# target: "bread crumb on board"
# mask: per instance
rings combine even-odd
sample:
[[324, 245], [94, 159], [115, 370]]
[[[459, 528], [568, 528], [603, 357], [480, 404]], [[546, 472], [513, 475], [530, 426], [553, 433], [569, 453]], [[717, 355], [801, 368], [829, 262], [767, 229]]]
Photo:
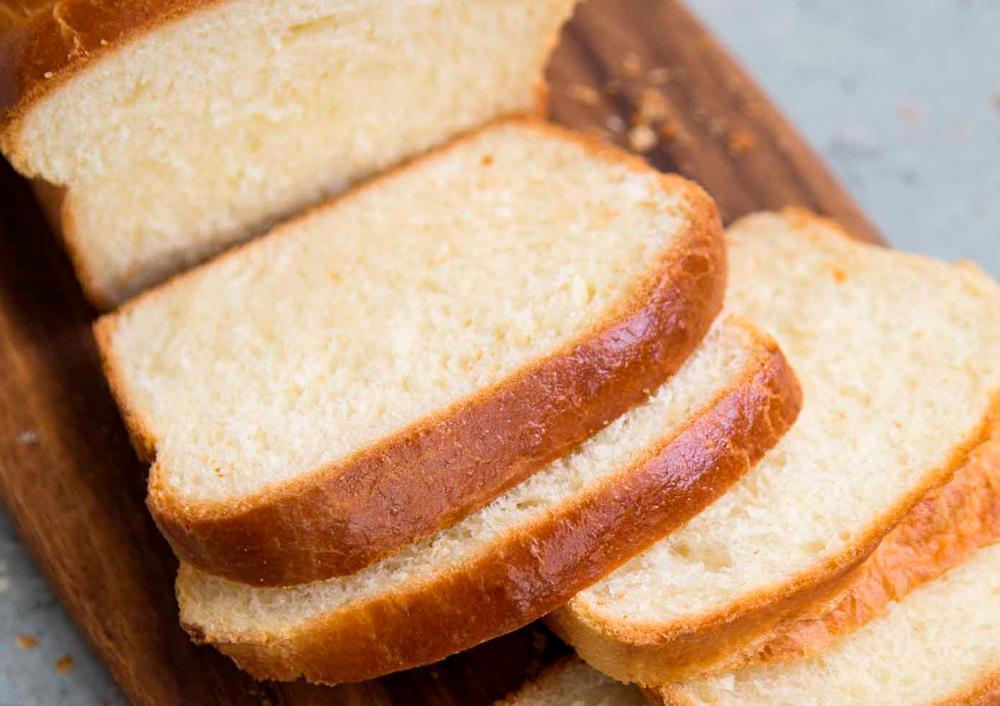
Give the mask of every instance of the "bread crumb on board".
[[57, 659], [54, 665], [54, 671], [60, 674], [68, 674], [74, 669], [74, 662], [73, 657], [67, 654]]
[[743, 129], [738, 129], [729, 133], [726, 144], [727, 150], [731, 156], [741, 156], [751, 151], [756, 145], [756, 137], [750, 131]]
[[657, 144], [658, 140], [657, 133], [647, 124], [643, 123], [635, 126], [628, 131], [628, 139], [631, 147], [634, 151], [641, 152], [646, 152], [653, 148]]
[[38, 638], [33, 635], [24, 633], [21, 633], [16, 636], [15, 642], [17, 649], [28, 650], [36, 648], [38, 646], [39, 642]]
[[640, 57], [634, 52], [628, 52], [625, 56], [622, 62], [622, 73], [627, 78], [638, 78], [642, 72], [642, 62]]
[[25, 429], [18, 433], [16, 439], [16, 443], [20, 446], [29, 446], [37, 444], [39, 439], [38, 435], [33, 429]]

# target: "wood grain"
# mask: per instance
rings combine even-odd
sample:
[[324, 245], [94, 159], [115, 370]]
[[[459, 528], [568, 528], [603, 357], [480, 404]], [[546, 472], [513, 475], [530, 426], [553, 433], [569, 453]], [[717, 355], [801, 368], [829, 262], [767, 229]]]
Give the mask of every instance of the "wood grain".
[[[46, 227], [27, 185], [4, 165], [0, 179], [0, 494], [22, 537], [69, 612], [129, 698], [140, 705], [300, 706], [433, 704], [439, 706], [476, 706], [490, 703], [566, 650], [535, 625], [433, 666], [368, 683], [331, 688], [254, 684], [214, 651], [194, 646], [178, 627], [172, 585], [176, 564], [144, 509], [145, 469], [136, 459], [101, 374], [89, 327], [94, 312], [85, 304], [64, 253]], [[646, 154], [656, 167], [680, 172], [701, 182], [716, 197], [727, 221], [753, 210], [799, 204], [839, 219], [859, 236], [877, 242], [880, 236], [812, 152], [741, 69], [717, 45], [679, 3], [669, 0], [588, 0], [568, 28], [551, 66], [551, 113], [556, 120], [628, 144], [626, 131], [608, 129], [610, 115], [627, 123], [650, 102], [650, 91], [656, 91], [656, 144]]]

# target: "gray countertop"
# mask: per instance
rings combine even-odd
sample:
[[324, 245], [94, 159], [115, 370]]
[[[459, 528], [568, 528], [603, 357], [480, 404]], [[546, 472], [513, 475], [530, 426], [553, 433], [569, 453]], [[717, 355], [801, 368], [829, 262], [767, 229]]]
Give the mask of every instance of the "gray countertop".
[[[895, 246], [951, 259], [970, 258], [1000, 277], [1000, 68], [1000, 3], [993, 0], [912, 0], [904, 5], [886, 0], [861, 3], [826, 0], [691, 0], [691, 5], [742, 61], [839, 175], [848, 188]], [[0, 706], [125, 704], [101, 664], [94, 658], [46, 586], [4, 516], [0, 515]], [[33, 635], [39, 642], [33, 650], [17, 646], [17, 634]], [[59, 672], [55, 663], [66, 654], [74, 660], [72, 670]]]

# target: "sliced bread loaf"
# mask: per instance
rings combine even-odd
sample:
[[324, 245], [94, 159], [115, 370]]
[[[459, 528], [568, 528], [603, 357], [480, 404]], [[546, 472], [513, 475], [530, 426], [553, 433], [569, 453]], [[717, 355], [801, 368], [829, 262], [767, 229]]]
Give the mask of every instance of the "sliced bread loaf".
[[655, 686], [713, 669], [804, 610], [831, 600], [880, 541], [928, 491], [945, 483], [987, 433], [1000, 388], [1000, 288], [972, 267], [954, 266], [856, 243], [830, 223], [799, 211], [752, 216], [731, 227], [728, 239], [731, 279], [728, 307], [774, 332], [801, 378], [806, 402], [796, 426], [770, 454], [730, 492], [677, 532], [577, 596], [552, 616], [550, 623], [591, 665], [620, 680]]
[[544, 100], [543, 67], [575, 0], [301, 0], [293, 3], [258, 0], [44, 0], [0, 5], [0, 147], [19, 172], [64, 191], [59, 198], [47, 198], [87, 294], [99, 306], [109, 306], [166, 277], [371, 174], [500, 115], [541, 111]]
[[965, 705], [988, 706], [1000, 700], [1000, 543], [977, 551], [966, 563], [918, 589], [901, 602], [892, 604], [888, 614], [847, 636], [836, 639], [822, 654], [789, 662], [754, 667], [674, 685], [659, 692], [659, 702], [671, 706], [802, 706], [868, 706], [876, 703], [897, 706]]
[[551, 666], [535, 680], [527, 684], [518, 692], [499, 702], [494, 706], [646, 706], [647, 702], [637, 688], [610, 679], [588, 666], [576, 657], [568, 657]]
[[108, 377], [140, 453], [151, 461], [149, 506], [180, 558], [212, 573], [255, 584], [286, 585], [351, 573], [394, 550], [451, 524], [534, 472], [633, 406], [678, 368], [699, 343], [721, 305], [725, 276], [721, 227], [712, 201], [689, 181], [659, 173], [619, 152], [541, 122], [511, 121], [486, 128], [137, 299], [97, 324], [96, 331]]
[[719, 322], [685, 366], [649, 398], [557, 461], [454, 526], [350, 576], [286, 588], [257, 588], [209, 576], [183, 564], [176, 583], [182, 623], [195, 639], [212, 643], [257, 678], [288, 680], [302, 677], [317, 682], [357, 681], [431, 662], [522, 626], [548, 612], [698, 512], [729, 488], [789, 427], [798, 409], [798, 387], [778, 348], [754, 330], [737, 322]]

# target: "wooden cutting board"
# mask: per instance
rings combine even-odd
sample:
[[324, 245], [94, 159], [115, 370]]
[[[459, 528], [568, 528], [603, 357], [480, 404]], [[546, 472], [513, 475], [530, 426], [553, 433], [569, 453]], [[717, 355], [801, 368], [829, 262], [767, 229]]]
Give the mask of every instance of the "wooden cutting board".
[[[177, 564], [144, 509], [145, 469], [135, 458], [101, 373], [89, 326], [95, 313], [85, 304], [66, 257], [46, 226], [26, 184], [5, 165], [0, 171], [0, 494], [20, 533], [65, 606], [128, 697], [136, 704], [332, 706], [405, 705], [476, 706], [492, 703], [567, 649], [535, 625], [433, 666], [363, 684], [328, 688], [303, 685], [256, 684], [211, 649], [195, 647], [178, 627], [172, 583]], [[587, 0], [567, 29], [551, 66], [551, 111], [555, 120], [641, 149], [655, 166], [694, 178], [715, 195], [726, 222], [754, 210], [798, 204], [837, 218], [860, 237], [878, 242], [878, 233], [817, 158], [762, 93], [681, 4], [673, 0]]]

